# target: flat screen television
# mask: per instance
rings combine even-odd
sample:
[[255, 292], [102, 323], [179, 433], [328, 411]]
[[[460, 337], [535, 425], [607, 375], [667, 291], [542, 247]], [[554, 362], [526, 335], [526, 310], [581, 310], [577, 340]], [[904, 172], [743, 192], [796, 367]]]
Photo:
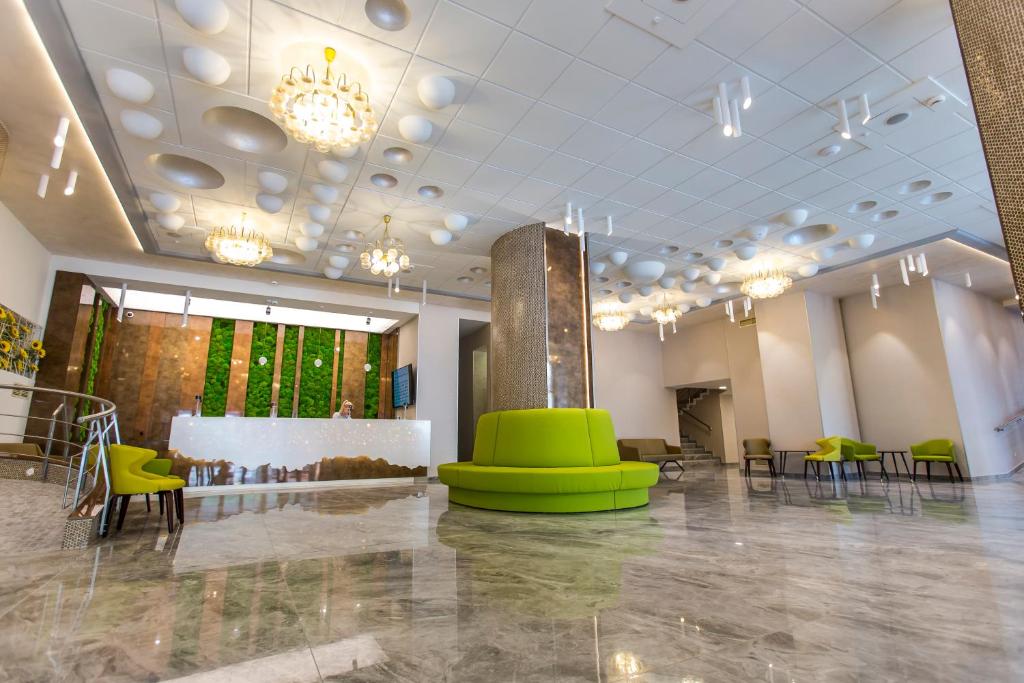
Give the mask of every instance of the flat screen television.
[[410, 364], [392, 371], [392, 386], [393, 408], [401, 408], [415, 404], [415, 396], [412, 365]]

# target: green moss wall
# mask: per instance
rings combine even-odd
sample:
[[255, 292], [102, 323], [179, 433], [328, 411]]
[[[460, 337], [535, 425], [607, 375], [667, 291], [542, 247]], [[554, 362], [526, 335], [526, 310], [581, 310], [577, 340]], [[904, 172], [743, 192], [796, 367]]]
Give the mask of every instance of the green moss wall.
[[281, 384], [279, 394], [278, 417], [292, 417], [292, 409], [294, 394], [294, 382], [298, 353], [298, 338], [299, 328], [295, 326], [286, 326], [283, 343], [282, 366], [280, 377]]
[[225, 416], [226, 402], [230, 371], [235, 324], [234, 320], [215, 318], [212, 322], [209, 347], [208, 348], [206, 376], [203, 395], [203, 416]]
[[368, 337], [367, 346], [367, 362], [371, 367], [370, 371], [366, 373], [364, 398], [364, 419], [376, 419], [378, 415], [380, 395], [380, 371], [382, 338], [380, 334], [370, 333]]
[[[252, 417], [269, 417], [270, 411], [277, 336], [277, 324], [255, 323], [250, 351], [250, 358], [244, 415]], [[262, 365], [258, 362], [261, 357], [266, 358], [266, 363]]]
[[[302, 370], [300, 379], [298, 416], [320, 418], [331, 416], [330, 407], [334, 351], [334, 330], [306, 327], [304, 334], [302, 360]], [[319, 358], [321, 365], [317, 367], [316, 362]]]

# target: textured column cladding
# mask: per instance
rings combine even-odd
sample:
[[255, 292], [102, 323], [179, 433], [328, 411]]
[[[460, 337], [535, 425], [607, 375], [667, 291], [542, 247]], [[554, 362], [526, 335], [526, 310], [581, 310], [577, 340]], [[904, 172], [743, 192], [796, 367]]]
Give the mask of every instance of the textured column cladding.
[[1020, 181], [1021, 168], [1024, 164], [1024, 3], [1019, 0], [950, 0], [951, 7], [968, 79], [999, 216], [1018, 295], [1022, 293], [1024, 285], [1024, 186]]
[[545, 271], [544, 252], [544, 224], [535, 224], [515, 229], [496, 240], [491, 249], [492, 273], [491, 303], [492, 375], [492, 409], [499, 410], [548, 407]]
[[226, 415], [244, 415], [246, 394], [248, 383], [249, 368], [254, 324], [250, 321], [237, 320], [235, 324], [229, 383], [227, 396]]
[[588, 407], [592, 401], [589, 334], [587, 307], [588, 297], [584, 258], [578, 237], [537, 224], [522, 227], [503, 236], [492, 245], [491, 400], [493, 410], [551, 407]]
[[364, 332], [346, 331], [343, 352], [341, 393], [338, 403], [339, 409], [344, 399], [353, 402], [352, 418], [363, 418], [366, 374], [364, 367], [366, 363], [368, 334]]
[[584, 271], [584, 257], [578, 236], [551, 229], [545, 231], [545, 259], [547, 318], [547, 343], [550, 402], [551, 407], [591, 407], [590, 342], [587, 309], [588, 292]]

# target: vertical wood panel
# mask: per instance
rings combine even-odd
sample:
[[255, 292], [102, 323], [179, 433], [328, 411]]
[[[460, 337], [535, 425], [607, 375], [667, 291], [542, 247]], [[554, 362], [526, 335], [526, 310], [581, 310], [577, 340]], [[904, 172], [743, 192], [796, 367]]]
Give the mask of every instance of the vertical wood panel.
[[253, 321], [235, 321], [235, 327], [225, 414], [242, 416], [244, 412], [253, 330]]
[[[272, 384], [272, 391], [271, 400], [272, 404], [278, 404], [280, 395], [282, 366], [284, 346], [285, 324], [278, 324], [276, 344], [274, 360], [274, 370]], [[278, 414], [283, 414], [279, 406], [278, 406]]]
[[380, 378], [380, 399], [378, 417], [382, 419], [390, 419], [394, 417], [392, 394], [392, 373], [397, 367], [397, 353], [398, 337], [397, 333], [382, 335]]
[[368, 334], [364, 332], [347, 331], [345, 339], [341, 396], [341, 400], [350, 400], [353, 404], [352, 418], [364, 418], [364, 403], [366, 374], [363, 367], [366, 363]]
[[337, 399], [338, 393], [338, 375], [337, 371], [340, 360], [340, 346], [341, 334], [340, 330], [335, 330], [333, 350], [333, 361], [331, 374], [332, 378], [332, 382], [330, 406], [330, 412], [332, 416], [335, 413], [340, 405]]
[[300, 393], [300, 387], [302, 368], [302, 361], [305, 331], [305, 326], [299, 326], [298, 335], [295, 372], [294, 379], [294, 387], [292, 405], [290, 410], [290, 414], [297, 417]]
[[183, 370], [179, 395], [178, 411], [185, 410], [191, 413], [196, 395], [201, 395], [204, 389], [210, 334], [212, 327], [212, 317], [189, 316], [188, 332], [183, 350], [184, 357]]

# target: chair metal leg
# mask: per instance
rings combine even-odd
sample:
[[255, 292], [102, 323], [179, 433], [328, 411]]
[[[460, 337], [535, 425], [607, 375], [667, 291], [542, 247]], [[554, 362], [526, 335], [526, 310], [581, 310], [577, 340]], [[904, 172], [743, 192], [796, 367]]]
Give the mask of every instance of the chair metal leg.
[[119, 532], [122, 528], [126, 515], [130, 496], [126, 495], [122, 495], [120, 498], [120, 508], [116, 528]]
[[750, 477], [751, 475], [751, 463], [749, 459], [745, 460], [744, 472], [746, 477]]
[[159, 512], [161, 516], [164, 514], [164, 498], [162, 495], [158, 494], [158, 502]]
[[[804, 473], [803, 472], [804, 479], [807, 479], [808, 469], [810, 462], [811, 461], [805, 460], [805, 464]], [[785, 471], [784, 468], [783, 471]]]
[[778, 475], [777, 474], [774, 464], [774, 461], [770, 459], [766, 462], [768, 462], [769, 472], [771, 477], [774, 478]]
[[953, 482], [954, 480], [951, 464], [947, 461], [946, 465], [950, 482]]
[[146, 502], [147, 512], [151, 512], [151, 507], [150, 496], [149, 494], [145, 494], [145, 498]]
[[818, 461], [814, 461], [814, 465], [815, 475], [816, 481], [820, 481], [820, 464]]
[[184, 514], [183, 489], [176, 489], [174, 492], [175, 504], [179, 524], [184, 524]]
[[955, 468], [958, 476], [961, 482], [964, 482], [964, 479], [958, 463], [954, 461], [953, 465]]
[[926, 461], [926, 474], [927, 480], [931, 481], [931, 476], [930, 471], [931, 461]]
[[879, 459], [880, 467], [880, 482], [883, 478], [889, 481], [889, 476], [884, 466], [884, 458]]
[[911, 481], [916, 481], [916, 477], [917, 475], [916, 473], [919, 462], [918, 460], [914, 460], [913, 463], [913, 472], [911, 476]]

